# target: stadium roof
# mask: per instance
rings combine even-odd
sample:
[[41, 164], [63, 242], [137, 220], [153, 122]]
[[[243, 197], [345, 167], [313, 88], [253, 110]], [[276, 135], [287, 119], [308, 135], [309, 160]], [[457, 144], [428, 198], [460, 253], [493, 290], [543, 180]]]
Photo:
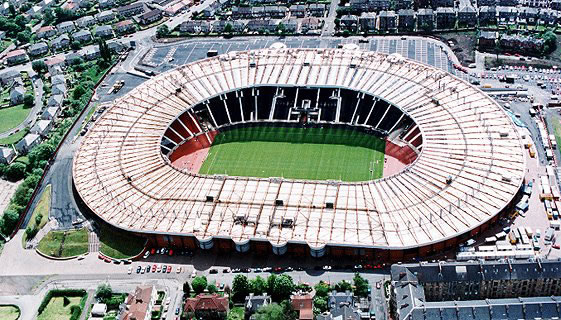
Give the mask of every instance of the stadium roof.
[[[438, 242], [460, 235], [488, 221], [505, 207], [519, 190], [525, 171], [525, 159], [518, 131], [500, 106], [481, 91], [466, 82], [440, 70], [392, 55], [341, 49], [266, 49], [246, 52], [234, 52], [185, 65], [149, 80], [114, 102], [86, 135], [74, 160], [73, 176], [79, 194], [92, 211], [111, 224], [132, 231], [195, 236], [199, 239], [230, 238], [239, 244], [251, 239], [269, 240], [273, 245], [283, 245], [289, 242], [307, 243], [312, 248], [334, 245], [395, 249], [411, 248]], [[423, 135], [423, 144], [417, 160], [398, 174], [374, 181], [357, 183], [198, 175], [173, 168], [160, 152], [160, 140], [171, 122], [187, 109], [217, 94], [258, 85], [285, 85], [347, 88], [372, 94], [398, 106], [415, 121]], [[283, 227], [282, 221], [287, 218], [294, 220], [293, 226]], [[247, 224], [235, 223], [239, 215], [245, 216]], [[334, 202], [334, 209], [327, 208], [326, 202]], [[283, 205], [275, 205], [277, 199], [283, 200]]]

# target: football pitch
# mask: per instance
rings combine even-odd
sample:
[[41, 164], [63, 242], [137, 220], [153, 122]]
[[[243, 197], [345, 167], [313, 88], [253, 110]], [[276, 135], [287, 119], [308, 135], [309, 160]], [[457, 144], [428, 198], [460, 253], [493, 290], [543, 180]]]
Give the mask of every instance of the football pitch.
[[219, 133], [215, 138], [207, 156], [199, 171], [202, 174], [225, 174], [231, 176], [272, 177], [282, 177], [292, 179], [322, 180], [363, 181], [381, 178], [383, 174], [385, 140], [359, 131], [329, 128], [250, 127], [234, 129]]

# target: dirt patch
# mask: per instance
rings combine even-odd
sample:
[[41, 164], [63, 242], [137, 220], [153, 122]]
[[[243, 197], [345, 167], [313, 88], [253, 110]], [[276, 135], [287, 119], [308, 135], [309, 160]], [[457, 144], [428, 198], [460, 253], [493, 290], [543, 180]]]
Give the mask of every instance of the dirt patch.
[[485, 68], [489, 69], [493, 67], [504, 66], [522, 66], [529, 67], [529, 66], [537, 68], [548, 69], [553, 67], [551, 66], [556, 66], [561, 69], [561, 62], [556, 62], [548, 60], [538, 59], [540, 60], [525, 61], [521, 61], [514, 58], [510, 59], [506, 59], [500, 58], [497, 61], [496, 57], [485, 57], [484, 64], [485, 62]]
[[475, 62], [475, 52], [477, 41], [476, 33], [473, 31], [467, 31], [463, 32], [457, 32], [445, 33], [437, 35], [439, 39], [451, 47], [453, 51], [456, 55], [462, 65], [466, 66], [470, 64]]

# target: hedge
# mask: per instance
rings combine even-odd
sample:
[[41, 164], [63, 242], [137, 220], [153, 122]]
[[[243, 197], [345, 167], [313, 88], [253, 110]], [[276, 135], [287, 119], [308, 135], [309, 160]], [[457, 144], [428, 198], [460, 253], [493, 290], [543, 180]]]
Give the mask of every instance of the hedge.
[[79, 319], [82, 312], [82, 310], [80, 306], [74, 305], [70, 307], [71, 312], [71, 315], [70, 320], [77, 320]]
[[[41, 314], [47, 306], [51, 299], [57, 297], [82, 297], [86, 295], [86, 291], [83, 289], [53, 289], [55, 290], [50, 290], [45, 296], [40, 305], [38, 309], [38, 314]], [[72, 314], [74, 315], [74, 308], [73, 310], [71, 306]], [[80, 312], [81, 314], [81, 310], [80, 308]]]

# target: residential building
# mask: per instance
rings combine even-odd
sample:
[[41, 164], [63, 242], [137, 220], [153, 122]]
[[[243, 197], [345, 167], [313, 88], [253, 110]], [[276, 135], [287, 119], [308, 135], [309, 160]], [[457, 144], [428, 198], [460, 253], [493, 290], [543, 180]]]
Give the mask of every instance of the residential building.
[[453, 8], [445, 7], [439, 7], [436, 11], [436, 28], [439, 29], [452, 29], [455, 27], [456, 19], [456, 13]]
[[23, 103], [24, 98], [25, 94], [25, 88], [20, 85], [16, 85], [11, 88], [10, 93], [10, 104], [13, 105], [17, 105]]
[[83, 42], [87, 42], [91, 40], [92, 40], [92, 35], [90, 31], [85, 29], [82, 29], [72, 34], [72, 38], [77, 41]]
[[306, 6], [304, 5], [291, 5], [289, 9], [291, 17], [301, 18], [305, 17], [306, 13]]
[[493, 25], [497, 23], [496, 12], [496, 7], [484, 6], [479, 8], [479, 24], [482, 26], [489, 25], [489, 24]]
[[518, 22], [521, 24], [525, 24], [534, 25], [537, 23], [538, 19], [538, 9], [530, 7], [521, 7], [523, 8], [519, 8], [518, 18]]
[[251, 8], [252, 16], [253, 18], [257, 18], [257, 19], [266, 17], [265, 16], [265, 9], [263, 6], [259, 6], [257, 7], [253, 7]]
[[497, 32], [493, 31], [480, 31], [480, 34], [478, 38], [478, 45], [480, 50], [485, 49], [494, 49], [496, 46], [496, 42], [498, 34]]
[[408, 319], [414, 320], [425, 319], [427, 314], [432, 319], [556, 319], [560, 318], [561, 290], [561, 261], [536, 259], [524, 260], [505, 260], [495, 261], [443, 262], [391, 265], [391, 279], [392, 285], [390, 307], [393, 319], [399, 320]]
[[432, 9], [419, 9], [417, 12], [417, 30], [421, 31], [430, 31], [434, 29], [434, 13]]
[[30, 131], [32, 133], [40, 135], [41, 137], [45, 137], [49, 133], [52, 128], [54, 122], [51, 118], [51, 120], [41, 120], [37, 121]]
[[66, 84], [65, 76], [61, 74], [59, 75], [51, 76], [51, 84], [53, 85], [62, 84]]
[[158, 9], [155, 9], [148, 12], [147, 12], [140, 16], [140, 23], [145, 24], [149, 24], [159, 20], [162, 18], [162, 10]]
[[76, 20], [76, 26], [80, 28], [86, 28], [95, 24], [96, 22], [95, 18], [92, 16], [85, 16]]
[[534, 54], [541, 53], [544, 45], [544, 40], [539, 38], [535, 38], [532, 36], [526, 36], [502, 34], [499, 39], [499, 42], [502, 49], [512, 53], [517, 52]]
[[164, 15], [169, 16], [174, 16], [181, 12], [185, 11], [186, 10], [191, 6], [192, 2], [193, 1], [187, 0], [183, 0], [175, 4], [170, 6], [164, 10]]
[[111, 8], [115, 5], [115, 1], [113, 0], [98, 0], [99, 6], [100, 9], [104, 9]]
[[16, 158], [16, 154], [12, 147], [0, 147], [0, 164], [9, 164]]
[[271, 297], [266, 294], [264, 295], [255, 295], [251, 292], [250, 295], [245, 297], [245, 302], [244, 309], [245, 319], [250, 319], [250, 318], [253, 314], [257, 312], [258, 309], [264, 306], [268, 305], [272, 303]]
[[154, 305], [157, 298], [157, 292], [154, 286], [138, 286], [133, 293], [128, 296], [125, 309], [122, 313], [121, 320], [140, 320], [151, 319], [152, 310], [154, 309]]
[[205, 7], [201, 12], [202, 16], [208, 19], [209, 19], [213, 18], [216, 12], [216, 9], [209, 7]]
[[476, 25], [477, 23], [477, 14], [476, 10], [473, 6], [469, 5], [468, 5], [461, 7], [458, 11], [458, 23], [462, 25], [463, 26], [468, 26], [472, 27]]
[[56, 119], [56, 118], [59, 114], [60, 110], [60, 108], [54, 107], [49, 107], [45, 109], [41, 116], [41, 119], [45, 120], [49, 120]]
[[0, 80], [4, 86], [9, 85], [10, 85], [13, 83], [16, 78], [21, 78], [21, 73], [18, 71], [13, 70], [9, 70], [0, 74]]
[[231, 25], [232, 27], [233, 32], [241, 32], [245, 29], [245, 25], [242, 22], [238, 21], [230, 21], [219, 20], [212, 22], [212, 31], [218, 33], [222, 33], [225, 29], [226, 25]]
[[229, 310], [229, 302], [228, 297], [223, 297], [216, 294], [209, 295], [201, 294], [194, 298], [187, 298], [184, 307], [184, 312], [190, 314], [194, 314], [196, 318], [201, 319], [226, 319], [227, 314]]
[[114, 20], [116, 16], [115, 12], [112, 10], [105, 10], [107, 11], [103, 11], [96, 15], [96, 18], [98, 22], [103, 23]]
[[75, 13], [80, 9], [79, 4], [77, 4], [77, 3], [69, 1], [64, 4], [63, 4], [61, 8], [72, 12]]
[[397, 0], [395, 1], [396, 5], [396, 9], [398, 10], [403, 9], [413, 9], [413, 0]]
[[411, 9], [400, 9], [398, 12], [398, 25], [399, 31], [413, 31], [413, 30], [415, 26], [414, 11]]
[[63, 84], [57, 84], [59, 85], [54, 85], [52, 88], [52, 94], [55, 95], [61, 95], [66, 96], [66, 94], [67, 90], [65, 85]]
[[74, 22], [72, 21], [66, 21], [57, 25], [57, 29], [59, 34], [64, 33], [70, 32], [74, 31], [75, 27]]
[[48, 109], [49, 108], [53, 107], [58, 108], [62, 107], [64, 100], [64, 95], [60, 94], [56, 95], [55, 93], [53, 96], [52, 94], [48, 100], [47, 105]]
[[271, 20], [272, 19], [269, 19], [265, 20], [252, 20], [248, 21], [247, 25], [247, 29], [250, 31], [257, 32], [262, 32], [266, 31], [268, 32], [272, 32], [276, 31], [277, 25], [277, 21]]
[[291, 304], [294, 310], [299, 313], [298, 320], [314, 320], [313, 305], [313, 295], [308, 293], [309, 294], [300, 294], [291, 296]]
[[363, 12], [368, 11], [368, 0], [349, 0], [349, 4], [351, 9], [355, 12]]
[[393, 11], [381, 11], [379, 14], [379, 30], [382, 31], [394, 31], [397, 27], [397, 16], [395, 12]]
[[134, 32], [135, 30], [135, 26], [132, 20], [129, 19], [118, 22], [119, 23], [115, 24], [115, 30], [119, 33], [125, 33]]
[[431, 0], [431, 4], [432, 8], [446, 7], [450, 7], [453, 8], [454, 6], [454, 0]]
[[17, 50], [13, 50], [9, 52], [6, 56], [6, 61], [10, 64], [15, 64], [29, 60], [28, 59], [28, 57], [24, 49], [17, 49]]
[[356, 32], [358, 28], [358, 16], [354, 15], [345, 15], [340, 18], [340, 28], [344, 30], [348, 30], [352, 32]]
[[310, 3], [312, 4], [308, 4], [308, 9], [310, 16], [317, 17], [324, 17], [327, 12], [327, 7], [325, 4], [317, 3]]
[[362, 319], [359, 312], [350, 307], [345, 305], [345, 306], [339, 308], [333, 309], [328, 312], [323, 313], [317, 316], [315, 320], [360, 320]]
[[541, 9], [539, 13], [539, 17], [538, 24], [548, 26], [553, 26], [557, 24], [558, 18], [558, 13], [556, 10], [550, 9]]
[[91, 318], [104, 318], [107, 312], [107, 305], [102, 303], [95, 303], [91, 309]]
[[299, 30], [298, 29], [299, 24], [298, 19], [294, 18], [288, 18], [290, 19], [285, 19], [281, 21], [281, 22], [284, 27], [284, 31], [287, 32], [291, 33], [295, 33]]
[[57, 32], [54, 26], [43, 26], [45, 27], [41, 27], [37, 32], [37, 36], [39, 39], [52, 37], [52, 36], [56, 35]]
[[51, 41], [51, 47], [55, 49], [55, 50], [59, 50], [68, 48], [70, 44], [70, 37], [67, 35], [69, 34], [63, 34]]
[[49, 49], [48, 45], [44, 42], [37, 42], [29, 47], [29, 50], [28, 48], [29, 55], [36, 56], [38, 56], [47, 53]]
[[496, 6], [497, 4], [497, 0], [477, 0], [477, 5], [478, 7], [487, 6]]
[[91, 46], [87, 46], [82, 49], [82, 53], [84, 58], [87, 60], [92, 60], [97, 58], [100, 57], [99, 45], [92, 45]]
[[136, 2], [131, 4], [117, 8], [117, 13], [122, 16], [127, 17], [136, 15], [141, 14], [145, 12], [144, 5], [142, 2]]
[[514, 24], [516, 21], [518, 13], [517, 8], [513, 7], [498, 6], [496, 10], [497, 10], [498, 14], [498, 20], [499, 24]]
[[101, 25], [103, 26], [98, 26], [95, 30], [95, 34], [97, 37], [106, 38], [110, 38], [114, 36], [112, 27], [108, 25]]
[[280, 18], [284, 18], [288, 9], [284, 6], [274, 5], [268, 5], [264, 7], [265, 12], [265, 16], [271, 18], [275, 18], [279, 19]]
[[65, 65], [65, 57], [62, 55], [57, 55], [46, 60], [45, 63], [51, 76], [55, 74], [57, 72], [55, 71], [57, 67], [63, 68]]
[[370, 12], [363, 12], [360, 17], [359, 19], [359, 23], [360, 27], [363, 32], [372, 32], [376, 30], [377, 28], [377, 18], [376, 13]]
[[[206, 21], [198, 20], [188, 20], [183, 22], [182, 22], [180, 26], [180, 31], [182, 32], [193, 33], [206, 33], [210, 32], [211, 28], [211, 26], [210, 22]], [[221, 21], [224, 22], [226, 21]]]
[[345, 306], [349, 307], [353, 307], [354, 305], [355, 299], [354, 295], [351, 291], [339, 292], [338, 292], [334, 290], [330, 293], [329, 292], [328, 301], [328, 306], [330, 310], [341, 308]]
[[500, 6], [510, 6], [514, 7], [518, 5], [519, 5], [519, 1], [517, 0], [497, 0], [497, 5]]
[[368, 0], [368, 10], [371, 11], [389, 10], [391, 6], [392, 2], [389, 0]]
[[29, 133], [15, 145], [15, 147], [19, 154], [22, 155], [26, 154], [35, 146], [40, 143], [41, 139], [42, 138], [38, 135], [33, 133]]
[[243, 7], [235, 6], [233, 7], [232, 8], [232, 18], [237, 19], [246, 19], [252, 17], [252, 8], [250, 7]]
[[320, 20], [316, 17], [306, 17], [301, 20], [301, 29], [303, 33], [306, 33], [310, 31], [317, 30], [321, 27], [321, 25]]

